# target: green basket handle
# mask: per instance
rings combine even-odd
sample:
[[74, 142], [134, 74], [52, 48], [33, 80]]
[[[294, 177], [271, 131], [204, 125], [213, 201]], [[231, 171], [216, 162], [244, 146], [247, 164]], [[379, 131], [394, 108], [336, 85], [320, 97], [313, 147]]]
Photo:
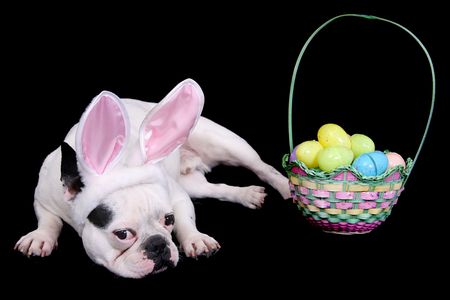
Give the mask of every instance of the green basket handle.
[[311, 41], [316, 35], [321, 30], [330, 23], [340, 18], [347, 17], [358, 17], [373, 20], [383, 21], [394, 25], [400, 28], [410, 34], [423, 50], [427, 58], [431, 70], [432, 88], [430, 109], [426, 127], [424, 131], [423, 136], [414, 159], [409, 173], [405, 179], [404, 184], [405, 184], [409, 176], [423, 146], [430, 124], [434, 108], [435, 98], [435, 74], [433, 64], [430, 56], [427, 50], [420, 40], [409, 30], [402, 25], [386, 19], [374, 16], [358, 14], [342, 14], [344, 15], [339, 15], [330, 19], [324, 23], [313, 32], [307, 40], [301, 50], [298, 56], [294, 69], [291, 81], [289, 97], [288, 118], [289, 141], [290, 149], [290, 154], [293, 150], [292, 121], [292, 112], [293, 94], [299, 65], [308, 45], [309, 45]]

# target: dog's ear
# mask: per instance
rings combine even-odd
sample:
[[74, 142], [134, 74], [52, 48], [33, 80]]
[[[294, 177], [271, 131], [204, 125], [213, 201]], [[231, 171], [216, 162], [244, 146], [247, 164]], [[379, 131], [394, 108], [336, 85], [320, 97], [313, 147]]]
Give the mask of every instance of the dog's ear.
[[155, 163], [166, 157], [185, 142], [199, 119], [204, 103], [204, 95], [199, 85], [193, 79], [187, 79], [180, 83], [162, 100], [148, 113], [140, 127], [140, 146], [142, 154], [146, 162]]
[[117, 164], [123, 152], [128, 141], [129, 131], [129, 120], [124, 106], [120, 99], [114, 94], [110, 92], [104, 91], [94, 98], [81, 117], [76, 134], [76, 151], [80, 165], [82, 168], [99, 175], [112, 168]]
[[61, 176], [60, 180], [62, 181], [64, 189], [64, 197], [66, 200], [70, 200], [74, 198], [81, 190], [84, 185], [81, 179], [78, 169], [76, 155], [75, 150], [71, 148], [71, 146], [64, 142], [61, 146]]

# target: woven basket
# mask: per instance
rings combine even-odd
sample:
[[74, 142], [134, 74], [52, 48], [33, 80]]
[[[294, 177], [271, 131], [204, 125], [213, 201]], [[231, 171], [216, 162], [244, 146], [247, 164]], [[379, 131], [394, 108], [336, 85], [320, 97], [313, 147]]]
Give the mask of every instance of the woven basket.
[[397, 166], [378, 176], [364, 176], [351, 166], [340, 167], [331, 172], [326, 172], [315, 169], [310, 169], [303, 163], [299, 161], [289, 161], [290, 154], [285, 154], [282, 163], [288, 177], [292, 196], [299, 209], [309, 222], [327, 232], [343, 234], [358, 234], [370, 232], [382, 223], [389, 216], [401, 193], [416, 161], [423, 145], [427, 134], [434, 106], [435, 96], [435, 78], [433, 64], [426, 48], [414, 34], [404, 27], [392, 21], [373, 16], [353, 14], [346, 14], [334, 17], [323, 24], [308, 38], [297, 59], [291, 82], [289, 100], [289, 110], [288, 114], [290, 153], [293, 151], [292, 125], [292, 113], [293, 93], [299, 65], [304, 52], [314, 36], [324, 27], [335, 20], [345, 17], [358, 17], [370, 20], [377, 20], [390, 23], [402, 29], [411, 35], [418, 43], [425, 53], [431, 69], [432, 85], [431, 106], [424, 134], [414, 159], [408, 158], [406, 162], [406, 167]]

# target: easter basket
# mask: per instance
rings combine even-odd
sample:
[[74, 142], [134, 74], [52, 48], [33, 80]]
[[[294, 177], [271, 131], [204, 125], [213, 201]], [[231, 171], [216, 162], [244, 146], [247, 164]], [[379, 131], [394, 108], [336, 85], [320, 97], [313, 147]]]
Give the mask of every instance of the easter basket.
[[293, 150], [292, 116], [293, 93], [299, 65], [307, 47], [315, 35], [331, 22], [344, 17], [356, 17], [386, 22], [395, 25], [410, 34], [423, 50], [428, 60], [431, 70], [432, 87], [431, 104], [428, 119], [422, 139], [414, 158], [407, 158], [405, 167], [399, 165], [389, 169], [377, 176], [364, 176], [351, 165], [338, 167], [332, 171], [327, 172], [314, 168], [309, 168], [301, 161], [290, 159], [290, 154], [284, 154], [282, 164], [288, 176], [291, 193], [294, 202], [307, 220], [312, 224], [327, 232], [341, 234], [360, 234], [370, 232], [384, 222], [391, 213], [393, 207], [397, 202], [422, 148], [428, 131], [434, 106], [435, 96], [435, 78], [433, 64], [426, 48], [414, 34], [403, 26], [389, 20], [373, 16], [354, 14], [344, 14], [330, 19], [316, 29], [308, 39], [301, 50], [295, 65], [290, 86], [288, 119], [290, 152], [291, 154]]

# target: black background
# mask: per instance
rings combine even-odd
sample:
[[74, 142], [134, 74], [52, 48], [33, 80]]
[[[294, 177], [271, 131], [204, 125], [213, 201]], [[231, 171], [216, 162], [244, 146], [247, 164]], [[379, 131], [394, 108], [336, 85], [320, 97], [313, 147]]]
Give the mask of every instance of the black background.
[[[438, 5], [431, 3], [396, 7], [368, 1], [319, 2], [314, 8], [291, 5], [259, 5], [245, 8], [227, 3], [197, 6], [191, 4], [169, 7], [54, 7], [23, 7], [4, 10], [15, 17], [3, 26], [3, 92], [3, 144], [7, 175], [4, 185], [1, 252], [7, 288], [14, 283], [23, 284], [23, 292], [39, 290], [41, 294], [53, 294], [54, 280], [64, 289], [82, 294], [89, 289], [100, 292], [142, 292], [150, 297], [157, 293], [170, 295], [177, 292], [194, 297], [216, 297], [225, 293], [235, 294], [273, 291], [298, 296], [310, 292], [320, 295], [326, 292], [344, 295], [384, 294], [387, 287], [401, 291], [437, 293], [443, 279], [448, 278], [445, 221], [447, 217], [446, 177], [439, 173], [445, 166], [448, 153], [442, 143], [447, 139], [444, 106], [448, 98], [445, 40], [448, 34]], [[139, 280], [120, 278], [89, 260], [76, 233], [66, 224], [59, 239], [59, 248], [48, 258], [27, 258], [11, 250], [17, 240], [36, 226], [32, 202], [40, 165], [47, 154], [57, 147], [93, 97], [103, 90], [109, 90], [120, 96], [158, 102], [179, 82], [189, 77], [200, 83], [206, 97], [203, 115], [231, 129], [249, 142], [265, 161], [282, 171], [281, 158], [288, 151], [287, 108], [290, 78], [299, 51], [310, 34], [329, 18], [342, 13], [359, 13], [377, 15], [400, 23], [417, 35], [427, 47], [435, 64], [437, 80], [437, 94], [435, 111], [426, 143], [403, 193], [386, 222], [369, 234], [358, 236], [343, 236], [327, 234], [309, 226], [291, 202], [282, 200], [278, 194], [245, 169], [218, 167], [209, 176], [210, 181], [238, 185], [263, 184], [269, 191], [265, 206], [259, 211], [212, 199], [195, 200], [198, 229], [218, 239], [223, 247], [214, 257], [196, 260], [183, 258], [175, 269]], [[360, 19], [346, 18], [334, 23], [315, 38], [302, 61], [296, 87], [294, 111], [294, 139], [297, 143], [314, 138], [320, 125], [330, 122], [340, 124], [349, 133], [365, 133], [374, 140], [378, 149], [395, 151], [406, 157], [413, 157], [424, 131], [431, 98], [430, 72], [424, 54], [410, 36], [392, 25]]]

